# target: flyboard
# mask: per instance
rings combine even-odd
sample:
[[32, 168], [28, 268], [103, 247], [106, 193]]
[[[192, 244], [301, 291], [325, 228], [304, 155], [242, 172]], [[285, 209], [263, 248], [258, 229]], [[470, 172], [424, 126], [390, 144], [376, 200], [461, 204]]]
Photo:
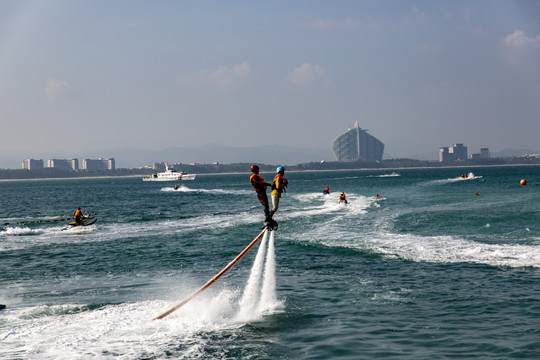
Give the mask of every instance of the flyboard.
[[182, 301], [166, 311], [152, 319], [153, 320], [162, 319], [178, 309], [184, 305], [199, 294], [205, 290], [215, 282], [221, 277], [229, 270], [240, 260], [260, 241], [267, 230], [266, 226], [257, 237], [241, 252], [224, 268], [204, 285], [196, 291]]
[[74, 221], [69, 223], [68, 225], [73, 226], [86, 226], [94, 224], [97, 220], [97, 218], [93, 217], [87, 217], [89, 218], [84, 218], [81, 220], [81, 224], [78, 224]]

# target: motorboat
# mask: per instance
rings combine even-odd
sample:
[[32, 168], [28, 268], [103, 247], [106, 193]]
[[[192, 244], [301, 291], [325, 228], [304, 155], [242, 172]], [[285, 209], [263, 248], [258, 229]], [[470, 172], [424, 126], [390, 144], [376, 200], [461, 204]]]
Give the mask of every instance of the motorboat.
[[167, 163], [165, 163], [165, 170], [166, 171], [149, 175], [142, 178], [143, 181], [168, 181], [191, 180], [195, 180], [196, 174], [191, 174], [184, 172], [179, 172], [175, 169], [173, 167], [169, 167]]

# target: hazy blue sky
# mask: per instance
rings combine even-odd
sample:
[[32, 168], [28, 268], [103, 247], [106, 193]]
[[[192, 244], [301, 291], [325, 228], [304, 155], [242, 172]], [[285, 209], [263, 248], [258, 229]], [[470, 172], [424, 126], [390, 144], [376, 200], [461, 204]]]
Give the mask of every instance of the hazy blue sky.
[[305, 147], [330, 147], [332, 140], [356, 122], [386, 144], [385, 152], [398, 157], [433, 151], [435, 155], [439, 147], [461, 142], [469, 147], [469, 154], [487, 146], [494, 151], [510, 147], [540, 149], [540, 1], [485, 0], [481, 1], [116, 1], [0, 1], [0, 154], [38, 157], [45, 152], [74, 152], [75, 156], [89, 150], [123, 147], [162, 149], [173, 146], [196, 146], [213, 142], [233, 146], [284, 144]]

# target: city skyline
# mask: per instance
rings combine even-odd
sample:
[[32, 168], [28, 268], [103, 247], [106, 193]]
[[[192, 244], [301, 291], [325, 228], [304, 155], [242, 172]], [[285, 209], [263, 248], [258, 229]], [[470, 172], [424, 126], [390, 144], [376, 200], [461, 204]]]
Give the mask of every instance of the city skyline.
[[231, 147], [282, 146], [329, 150], [333, 140], [356, 121], [385, 144], [385, 153], [395, 157], [417, 157], [430, 153], [435, 161], [438, 149], [446, 144], [465, 143], [473, 153], [486, 146], [495, 152], [508, 148], [539, 150], [540, 108], [540, 4], [536, 1], [491, 0], [475, 1], [346, 1], [333, 3], [323, 1], [273, 2], [142, 2], [138, 1], [90, 2], [57, 1], [42, 3], [9, 0], [1, 2], [0, 21], [0, 168], [11, 168], [26, 158], [44, 158], [64, 154], [102, 154], [118, 158], [117, 154], [104, 151], [125, 148], [159, 151], [175, 147], [198, 148], [212, 143]]

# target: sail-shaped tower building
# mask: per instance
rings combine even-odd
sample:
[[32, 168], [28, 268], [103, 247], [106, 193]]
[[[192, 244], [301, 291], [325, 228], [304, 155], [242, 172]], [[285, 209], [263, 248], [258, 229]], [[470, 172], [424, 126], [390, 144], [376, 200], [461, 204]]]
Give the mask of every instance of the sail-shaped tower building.
[[332, 144], [332, 150], [337, 161], [342, 162], [352, 162], [361, 160], [374, 161], [381, 161], [384, 150], [384, 145], [382, 142], [359, 127], [358, 122], [355, 122], [354, 126], [350, 128], [346, 132], [335, 139]]

